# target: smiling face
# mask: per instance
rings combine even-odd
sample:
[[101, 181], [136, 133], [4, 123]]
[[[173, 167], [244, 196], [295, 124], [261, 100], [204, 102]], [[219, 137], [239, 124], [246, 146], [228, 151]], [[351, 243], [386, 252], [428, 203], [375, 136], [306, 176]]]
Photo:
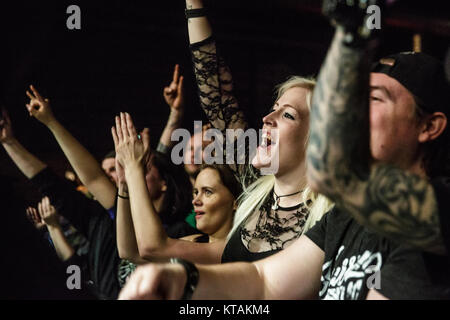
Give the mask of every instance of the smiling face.
[[194, 189], [194, 196], [193, 203], [196, 214], [196, 221], [197, 229], [203, 232], [218, 238], [225, 238], [232, 226], [233, 220], [233, 215], [235, 204], [235, 199], [232, 194], [223, 183], [217, 170], [210, 168], [206, 168], [199, 173], [195, 182]]
[[372, 157], [376, 160], [396, 165], [402, 168], [406, 168], [412, 165], [414, 161], [418, 159], [420, 126], [415, 113], [416, 104], [412, 95], [407, 89], [396, 80], [382, 73], [372, 73], [370, 83], [371, 87], [370, 106], [370, 142]]
[[275, 175], [282, 175], [288, 173], [302, 165], [304, 159], [309, 128], [309, 109], [307, 103], [307, 96], [310, 91], [302, 87], [294, 87], [285, 91], [283, 95], [276, 101], [270, 113], [263, 118], [263, 138], [255, 156], [252, 161], [253, 166], [259, 169], [270, 166], [273, 161], [278, 157], [279, 167]]

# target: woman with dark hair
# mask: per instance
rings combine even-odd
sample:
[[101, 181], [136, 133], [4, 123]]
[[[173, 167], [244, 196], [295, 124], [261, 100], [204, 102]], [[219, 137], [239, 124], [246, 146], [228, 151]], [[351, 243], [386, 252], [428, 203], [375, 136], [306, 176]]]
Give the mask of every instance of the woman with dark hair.
[[[81, 181], [104, 209], [109, 213], [109, 222], [101, 216], [100, 222], [102, 232], [94, 232], [94, 228], [89, 229], [89, 240], [92, 235], [95, 239], [93, 246], [97, 247], [101, 243], [102, 252], [108, 257], [102, 265], [110, 271], [107, 276], [101, 270], [95, 257], [99, 253], [92, 249], [92, 269], [98, 274], [100, 279], [105, 279], [105, 287], [112, 282], [115, 286], [117, 281], [111, 281], [111, 273], [117, 278], [117, 269], [119, 265], [119, 283], [123, 278], [123, 265], [120, 261], [116, 246], [116, 233], [114, 229], [114, 219], [116, 207], [121, 206], [122, 210], [130, 210], [128, 201], [116, 201], [117, 197], [126, 193], [126, 184], [123, 172], [116, 163], [115, 168], [115, 174], [117, 178], [117, 185], [113, 183], [96, 160], [64, 126], [55, 118], [51, 109], [49, 100], [41, 96], [33, 86], [29, 86], [31, 91], [26, 93], [30, 100], [26, 106], [29, 114], [37, 119], [49, 128]], [[184, 222], [184, 217], [179, 216], [181, 222], [171, 226], [167, 225], [167, 232], [172, 236], [177, 237], [199, 233], [196, 229]], [[176, 184], [182, 188], [175, 193], [182, 194], [189, 199], [191, 195], [191, 190], [189, 186], [180, 182], [187, 179], [182, 180], [176, 180]], [[76, 205], [71, 211], [82, 211], [87, 221], [91, 221], [90, 212], [82, 209], [81, 205]], [[108, 291], [104, 296], [114, 298], [118, 289], [117, 285], [114, 292], [108, 288], [99, 291]], [[179, 211], [186, 215], [189, 210], [185, 210], [186, 200]], [[165, 179], [167, 180], [172, 169], [166, 170]], [[183, 172], [177, 173], [172, 173], [179, 178], [183, 177]], [[146, 135], [148, 129], [144, 129], [141, 135]], [[147, 179], [152, 180], [153, 175], [149, 175]], [[162, 161], [155, 160], [159, 165]], [[176, 219], [171, 219], [168, 223], [172, 222]], [[74, 214], [77, 218], [81, 215]], [[178, 205], [173, 204], [177, 209]], [[161, 168], [165, 167], [161, 163]], [[78, 203], [74, 199], [73, 203]]]
[[[174, 165], [166, 155], [158, 151], [154, 151], [142, 160], [143, 175], [145, 183], [145, 194], [153, 203], [155, 212], [160, 220], [160, 225], [164, 233], [173, 238], [178, 238], [195, 234], [200, 234], [198, 230], [194, 228], [185, 221], [187, 215], [192, 209], [191, 199], [192, 193], [192, 187], [187, 174], [181, 166]], [[140, 264], [148, 261], [141, 258], [138, 248], [135, 230], [141, 230], [140, 226], [134, 226], [130, 214], [134, 203], [133, 198], [130, 199], [128, 192], [128, 181], [125, 181], [125, 172], [116, 157], [116, 169], [118, 173], [118, 185], [119, 189], [118, 193], [116, 230], [117, 234], [117, 246], [120, 258], [124, 259], [119, 266], [119, 283], [123, 287], [127, 278], [136, 269], [136, 264]], [[148, 135], [148, 130], [142, 133], [143, 140], [147, 141]], [[148, 226], [143, 222], [143, 227]]]
[[184, 169], [180, 166], [174, 165], [166, 155], [157, 151], [153, 151], [151, 160], [152, 164], [157, 170], [162, 180], [166, 182], [168, 192], [166, 192], [160, 210], [160, 214], [163, 224], [172, 225], [180, 221], [184, 221], [188, 212], [190, 212], [192, 208], [192, 186]]
[[[146, 161], [148, 152], [145, 147], [148, 138], [147, 134], [142, 134], [142, 140], [137, 137], [130, 115], [121, 113], [120, 118], [116, 118], [116, 127], [112, 129], [118, 162], [124, 171], [130, 195], [130, 213], [119, 209], [117, 218], [118, 242], [119, 253], [121, 257], [140, 264], [157, 259], [166, 259], [172, 257], [189, 257], [192, 252], [198, 251], [198, 242], [210, 242], [213, 248], [216, 241], [220, 243], [225, 239], [232, 227], [237, 198], [241, 192], [241, 188], [231, 169], [225, 165], [206, 165], [201, 168], [194, 185], [193, 202], [198, 230], [208, 235], [207, 237], [197, 234], [184, 237], [173, 237], [164, 229], [164, 218], [168, 216], [161, 214], [164, 203], [168, 203], [171, 195], [169, 180], [163, 181], [163, 172], [153, 172], [157, 163], [154, 153], [150, 157], [151, 161]], [[147, 178], [149, 174], [145, 174], [145, 166], [153, 179]], [[154, 164], [149, 166], [144, 164], [149, 162]], [[219, 251], [213, 249], [211, 253]]]

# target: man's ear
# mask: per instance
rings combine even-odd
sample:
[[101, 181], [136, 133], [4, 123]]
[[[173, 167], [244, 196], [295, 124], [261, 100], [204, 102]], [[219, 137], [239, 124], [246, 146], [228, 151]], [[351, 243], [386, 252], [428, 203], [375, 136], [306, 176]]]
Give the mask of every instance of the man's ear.
[[435, 112], [432, 114], [427, 116], [422, 125], [421, 131], [418, 137], [419, 143], [423, 143], [437, 139], [443, 132], [447, 126], [447, 119], [446, 115], [441, 112]]
[[163, 180], [161, 184], [161, 192], [166, 192], [167, 190], [167, 184], [165, 180]]

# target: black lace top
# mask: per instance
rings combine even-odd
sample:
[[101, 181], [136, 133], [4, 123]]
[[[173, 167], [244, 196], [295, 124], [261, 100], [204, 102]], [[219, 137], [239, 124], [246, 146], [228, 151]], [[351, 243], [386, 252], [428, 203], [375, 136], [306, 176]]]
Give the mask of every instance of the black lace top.
[[[303, 203], [291, 208], [279, 208], [275, 211], [271, 209], [273, 202], [273, 192], [266, 198], [268, 199], [259, 212], [252, 215], [247, 219], [226, 245], [222, 259], [224, 261], [253, 261], [271, 254], [285, 248], [301, 235], [307, 217], [309, 212], [307, 206]], [[248, 125], [243, 112], [240, 108], [233, 94], [233, 84], [230, 70], [218, 53], [214, 39], [211, 37], [200, 42], [190, 45], [195, 73], [198, 86], [200, 102], [203, 109], [212, 125], [224, 134], [226, 129], [247, 129]], [[259, 173], [252, 166], [248, 165], [250, 163], [248, 146], [245, 148], [245, 164], [237, 165], [230, 165], [237, 178], [244, 186], [248, 186], [259, 177]], [[235, 152], [234, 158], [237, 159], [240, 155]]]

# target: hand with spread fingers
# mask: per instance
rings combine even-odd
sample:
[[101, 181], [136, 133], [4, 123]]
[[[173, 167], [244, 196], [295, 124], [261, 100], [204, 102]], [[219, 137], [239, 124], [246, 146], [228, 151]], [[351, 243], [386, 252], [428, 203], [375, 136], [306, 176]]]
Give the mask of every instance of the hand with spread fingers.
[[[120, 162], [117, 153], [117, 148], [116, 151], [115, 165], [118, 184], [119, 185], [126, 186], [126, 180], [124, 168]], [[140, 133], [140, 137], [149, 136], [149, 130], [148, 128], [144, 128]], [[147, 141], [143, 141], [144, 145], [144, 149], [146, 149], [150, 150], [149, 146], [149, 142], [148, 139], [144, 139]], [[150, 152], [149, 151], [144, 160], [143, 158], [143, 162], [146, 163], [146, 159], [150, 156]]]
[[41, 228], [45, 227], [45, 223], [42, 221], [36, 208], [30, 207], [29, 207], [26, 209], [26, 213], [27, 217], [33, 224], [37, 229], [41, 229]]
[[50, 203], [50, 201], [48, 197], [44, 197], [38, 204], [38, 209], [39, 215], [41, 219], [46, 225], [51, 226], [58, 226], [59, 224], [57, 212], [55, 208]]
[[50, 107], [50, 103], [49, 99], [42, 97], [32, 84], [30, 86], [31, 92], [26, 91], [27, 96], [30, 98], [30, 102], [26, 106], [28, 111], [30, 115], [34, 117], [44, 124], [48, 126], [50, 122], [51, 122], [55, 119]]
[[11, 123], [9, 116], [5, 109], [2, 109], [2, 114], [0, 118], [0, 143], [4, 143], [7, 144], [14, 139]]
[[116, 153], [116, 158], [125, 171], [130, 167], [142, 165], [145, 160], [147, 160], [150, 153], [150, 148], [149, 133], [148, 129], [142, 131], [142, 135], [138, 135], [130, 115], [127, 113], [120, 113], [120, 117], [116, 116], [115, 120], [116, 122], [116, 126], [112, 128], [112, 132]]
[[178, 64], [176, 64], [175, 67], [172, 81], [169, 86], [165, 87], [163, 91], [163, 94], [166, 102], [169, 106], [171, 108], [171, 112], [179, 112], [183, 111], [184, 107], [184, 92], [183, 85], [184, 77], [180, 75], [180, 69]]

